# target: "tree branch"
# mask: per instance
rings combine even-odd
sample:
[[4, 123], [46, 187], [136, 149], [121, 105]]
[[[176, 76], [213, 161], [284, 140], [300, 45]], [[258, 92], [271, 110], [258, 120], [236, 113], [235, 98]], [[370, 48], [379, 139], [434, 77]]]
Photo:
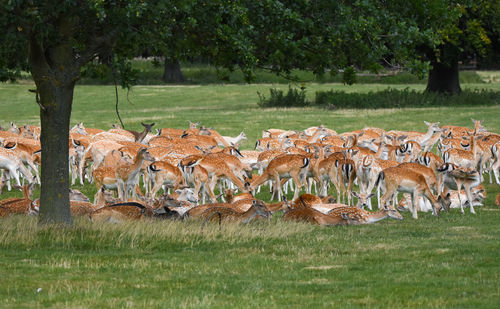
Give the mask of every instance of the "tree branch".
[[118, 27], [114, 29], [101, 36], [93, 38], [89, 43], [89, 46], [85, 52], [77, 59], [77, 63], [80, 67], [91, 61], [101, 53], [112, 47], [119, 33], [119, 29]]

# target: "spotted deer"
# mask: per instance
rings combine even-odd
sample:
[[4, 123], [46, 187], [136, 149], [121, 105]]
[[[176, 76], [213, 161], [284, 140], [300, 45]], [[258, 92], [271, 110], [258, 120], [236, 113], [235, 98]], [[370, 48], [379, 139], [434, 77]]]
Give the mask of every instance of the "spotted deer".
[[[18, 156], [14, 149], [6, 149], [0, 147], [0, 169], [4, 170], [4, 171], [8, 172], [9, 176], [14, 178], [18, 187], [22, 186], [21, 185], [19, 177], [19, 172], [23, 175], [30, 185], [34, 181], [32, 175], [29, 171], [24, 165], [22, 161]], [[4, 181], [0, 181], [0, 193], [2, 189], [5, 182]], [[10, 181], [8, 184], [10, 189]]]
[[211, 207], [207, 209], [201, 214], [201, 218], [207, 220], [213, 220], [219, 218], [219, 221], [231, 221], [235, 222], [248, 223], [254, 220], [259, 217], [268, 218], [270, 217], [270, 213], [266, 206], [263, 202], [257, 200], [253, 200], [252, 205], [247, 211], [243, 212], [239, 212], [232, 208], [228, 207], [223, 207], [219, 206]]
[[268, 165], [262, 174], [251, 181], [250, 187], [251, 191], [256, 189], [260, 185], [266, 181], [273, 179], [275, 186], [275, 193], [280, 201], [282, 197], [281, 184], [281, 178], [292, 178], [295, 183], [296, 188], [293, 199], [296, 199], [304, 183], [310, 161], [307, 157], [300, 155], [286, 154], [277, 157], [270, 161]]
[[33, 145], [22, 143], [15, 141], [16, 142], [7, 143], [4, 147], [8, 149], [14, 150], [23, 163], [27, 164], [32, 170], [35, 175], [35, 179], [38, 184], [40, 184], [40, 178], [37, 165], [35, 163], [34, 155], [40, 151], [40, 145], [38, 144]]
[[171, 187], [175, 190], [187, 186], [186, 181], [183, 174], [179, 168], [167, 162], [163, 161], [155, 161], [147, 166], [146, 170], [149, 175], [149, 177], [154, 185], [150, 191], [150, 196], [154, 197], [159, 190], [160, 190], [162, 186], [167, 186]]
[[433, 212], [437, 217], [442, 207], [449, 211], [450, 200], [448, 195], [448, 199], [444, 198], [440, 195], [437, 199], [432, 193], [423, 175], [408, 168], [393, 167], [382, 170], [377, 181], [381, 187], [383, 194], [379, 208], [387, 206], [388, 202], [398, 191], [410, 193], [412, 196], [412, 216], [414, 219], [418, 219], [417, 208], [417, 196], [422, 195], [426, 197], [431, 203], [433, 207]]
[[[467, 201], [469, 204], [471, 213], [475, 215], [475, 211], [473, 205], [473, 198], [472, 194], [471, 189], [478, 186], [481, 182], [481, 177], [478, 171], [468, 168], [459, 167], [451, 163], [446, 163], [437, 170], [443, 174], [443, 182], [445, 185], [445, 193], [447, 188], [460, 192], [463, 185], [467, 197]], [[460, 205], [460, 209], [462, 214], [464, 213], [463, 204], [460, 198], [460, 194], [458, 194]]]
[[35, 184], [31, 183], [20, 187], [16, 186], [17, 189], [21, 189], [23, 193], [23, 198], [10, 198], [0, 201], [0, 207], [4, 210], [0, 212], [0, 217], [12, 214], [25, 214], [32, 215], [37, 214], [37, 210], [32, 207], [32, 192], [34, 188]]
[[356, 207], [340, 207], [332, 209], [328, 214], [331, 216], [346, 216], [351, 220], [351, 224], [369, 224], [377, 222], [386, 218], [390, 218], [398, 220], [403, 220], [402, 215], [395, 209], [385, 206], [376, 212], [369, 212]]
[[222, 137], [226, 142], [228, 144], [232, 146], [236, 145], [241, 143], [242, 141], [247, 140], [247, 137], [243, 131], [236, 137], [222, 136]]
[[305, 222], [317, 225], [323, 226], [344, 225], [348, 224], [352, 224], [352, 221], [347, 213], [341, 213], [338, 215], [331, 215], [325, 214], [315, 209], [308, 207], [301, 207], [297, 208], [293, 208], [283, 214], [282, 220], [287, 221], [292, 221]]
[[180, 161], [179, 166], [185, 175], [187, 168], [198, 164], [206, 170], [210, 178], [209, 189], [213, 192], [218, 179], [221, 178], [229, 179], [231, 181], [243, 192], [248, 192], [248, 183], [243, 183], [243, 181], [235, 175], [231, 168], [226, 163], [226, 162], [219, 157], [215, 156], [192, 155], [184, 158]]
[[115, 171], [118, 193], [119, 199], [126, 201], [128, 197], [128, 194], [131, 190], [134, 199], [136, 195], [135, 188], [138, 183], [140, 173], [142, 165], [144, 161], [150, 161], [154, 160], [147, 150], [147, 148], [140, 148], [132, 164], [122, 163], [117, 167]]

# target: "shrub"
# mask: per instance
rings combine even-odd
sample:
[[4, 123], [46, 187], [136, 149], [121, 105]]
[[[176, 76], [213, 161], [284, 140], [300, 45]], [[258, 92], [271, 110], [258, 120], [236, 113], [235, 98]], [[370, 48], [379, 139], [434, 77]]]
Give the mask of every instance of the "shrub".
[[258, 105], [261, 107], [304, 107], [310, 105], [311, 102], [306, 98], [305, 88], [301, 86], [300, 90], [293, 88], [290, 85], [287, 93], [285, 96], [283, 91], [278, 89], [272, 88], [270, 90], [270, 96], [271, 97], [267, 98], [259, 92], [257, 92], [259, 99]]
[[481, 105], [496, 105], [500, 104], [500, 92], [485, 90], [464, 90], [461, 94], [449, 95], [415, 91], [407, 88], [402, 90], [388, 88], [380, 92], [357, 93], [347, 93], [343, 91], [324, 91], [316, 92], [314, 104], [332, 109], [339, 109], [390, 108], [419, 107], [444, 106], [455, 106], [460, 105], [464, 106]]

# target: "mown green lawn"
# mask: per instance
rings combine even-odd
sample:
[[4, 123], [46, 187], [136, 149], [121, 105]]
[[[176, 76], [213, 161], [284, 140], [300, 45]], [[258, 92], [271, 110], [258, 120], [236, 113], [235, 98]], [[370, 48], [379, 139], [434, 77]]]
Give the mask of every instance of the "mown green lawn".
[[[38, 230], [35, 218], [11, 217], [0, 221], [0, 307], [93, 307], [259, 307], [336, 307], [497, 308], [500, 301], [500, 229], [500, 208], [494, 206], [494, 198], [500, 191], [500, 185], [487, 184], [485, 206], [476, 208], [478, 214], [443, 213], [439, 219], [423, 213], [416, 221], [406, 212], [404, 221], [386, 220], [373, 225], [323, 228], [302, 224], [281, 222], [278, 215], [270, 221], [245, 225], [208, 226], [201, 232], [201, 222], [141, 222], [112, 225], [93, 223], [78, 218], [72, 230]], [[120, 112], [127, 128], [140, 129], [140, 121], [155, 121], [158, 127], [187, 128], [187, 120], [213, 127], [224, 135], [236, 135], [243, 129], [250, 139], [242, 147], [250, 150], [263, 130], [268, 128], [303, 129], [321, 123], [340, 132], [374, 126], [386, 129], [425, 130], [424, 120], [471, 127], [470, 118], [484, 119], [484, 125], [493, 132], [500, 132], [500, 107], [496, 106], [444, 108], [328, 111], [317, 107], [301, 109], [261, 109], [257, 107], [257, 91], [268, 93], [270, 85], [178, 86], [136, 86], [129, 95], [132, 104], [126, 101], [126, 91], [120, 91]], [[114, 88], [110, 86], [78, 86], [75, 91], [72, 123], [83, 121], [86, 126], [105, 128], [116, 122]], [[32, 85], [0, 84], [0, 125], [7, 126], [10, 122], [38, 124], [38, 112], [33, 95], [27, 91]], [[387, 85], [358, 85], [350, 87], [336, 84], [309, 84], [306, 89], [311, 98], [316, 90], [368, 91], [387, 88]], [[500, 84], [467, 84], [464, 88], [484, 88], [500, 90]], [[96, 191], [93, 185], [86, 185], [82, 190], [89, 194]], [[411, 89], [423, 89], [424, 85], [410, 85]], [[276, 86], [286, 90], [286, 84]], [[393, 85], [404, 89], [408, 85]]]

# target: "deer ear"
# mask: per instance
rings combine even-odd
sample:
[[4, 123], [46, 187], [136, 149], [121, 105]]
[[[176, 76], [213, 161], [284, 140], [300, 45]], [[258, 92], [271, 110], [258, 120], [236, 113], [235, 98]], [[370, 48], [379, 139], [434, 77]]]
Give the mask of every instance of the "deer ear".
[[351, 191], [351, 195], [356, 198], [359, 198], [359, 194], [357, 192], [353, 191]]
[[429, 126], [431, 125], [432, 124], [426, 121], [423, 122], [428, 126]]

